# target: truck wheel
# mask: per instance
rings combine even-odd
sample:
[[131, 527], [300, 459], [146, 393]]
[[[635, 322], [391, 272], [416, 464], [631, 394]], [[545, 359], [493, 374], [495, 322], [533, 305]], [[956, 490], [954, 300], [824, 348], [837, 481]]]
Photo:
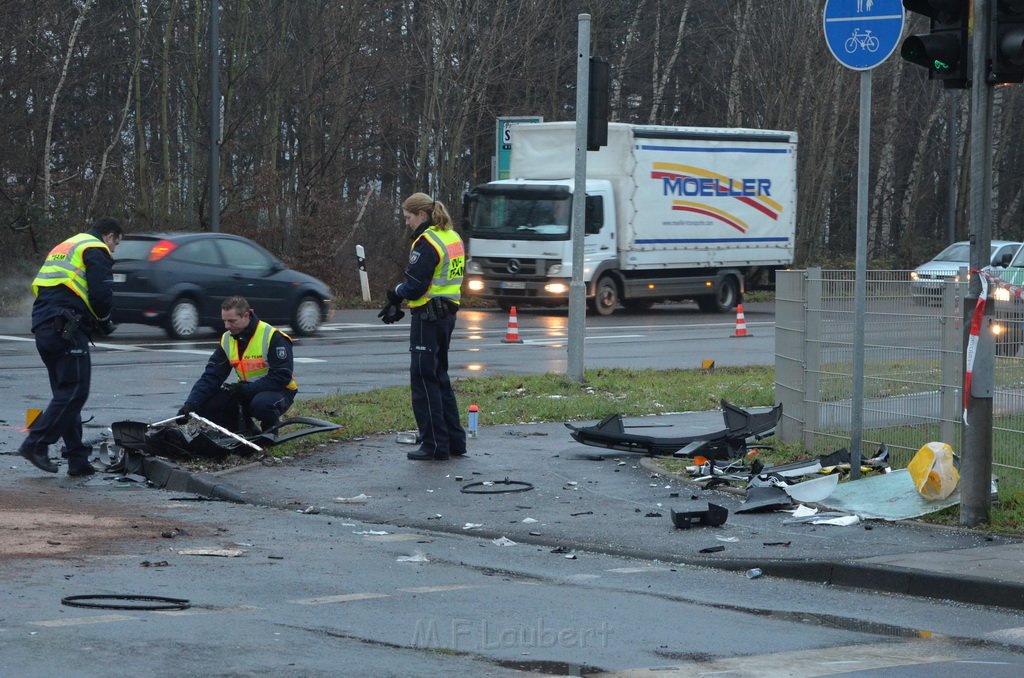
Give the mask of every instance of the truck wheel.
[[605, 316], [611, 315], [616, 309], [619, 304], [620, 300], [618, 287], [616, 282], [612, 277], [605, 275], [598, 280], [595, 290], [595, 295], [591, 303], [591, 307], [598, 315]]
[[696, 301], [701, 311], [707, 313], [724, 313], [732, 311], [735, 307], [739, 297], [739, 288], [736, 279], [730, 276], [723, 279], [717, 287], [713, 295], [698, 297]]

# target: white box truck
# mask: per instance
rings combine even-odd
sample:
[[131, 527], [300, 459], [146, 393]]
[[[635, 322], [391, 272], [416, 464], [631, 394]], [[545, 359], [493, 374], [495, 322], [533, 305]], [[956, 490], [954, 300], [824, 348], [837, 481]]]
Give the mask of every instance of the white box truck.
[[[583, 279], [590, 308], [603, 316], [610, 314], [620, 305], [642, 311], [658, 301], [693, 299], [704, 312], [727, 312], [735, 308], [749, 282], [792, 264], [794, 252], [797, 132], [767, 130], [652, 126], [609, 123], [607, 147], [587, 154], [587, 167]], [[500, 307], [565, 304], [567, 300], [572, 268], [571, 218], [575, 168], [575, 122], [520, 124], [514, 128], [509, 179], [476, 186], [465, 194], [464, 215], [470, 242], [464, 293], [496, 301]]]

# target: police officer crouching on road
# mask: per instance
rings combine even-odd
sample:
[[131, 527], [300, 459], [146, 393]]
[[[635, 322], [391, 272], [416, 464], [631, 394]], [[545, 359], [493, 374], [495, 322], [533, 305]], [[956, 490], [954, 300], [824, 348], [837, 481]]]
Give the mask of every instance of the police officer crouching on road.
[[388, 303], [377, 316], [389, 325], [405, 317], [400, 305], [407, 300], [411, 315], [410, 340], [411, 364], [411, 397], [421, 445], [417, 450], [406, 454], [412, 460], [443, 460], [466, 454], [466, 434], [460, 423], [460, 412], [448, 373], [448, 351], [460, 304], [465, 258], [463, 241], [453, 228], [452, 220], [444, 204], [423, 193], [414, 193], [402, 203], [404, 221], [413, 232], [413, 240], [403, 282], [387, 293]]
[[113, 296], [112, 255], [123, 236], [122, 226], [115, 218], [100, 218], [89, 229], [62, 242], [50, 251], [32, 284], [35, 299], [32, 312], [32, 328], [38, 353], [47, 368], [52, 397], [47, 407], [32, 423], [27, 437], [20, 446], [19, 454], [44, 472], [56, 473], [59, 467], [49, 459], [48, 447], [62, 437], [66, 450], [69, 476], [88, 476], [96, 472], [88, 461], [93, 449], [82, 441], [81, 411], [88, 398], [91, 384], [91, 358], [89, 346], [92, 335], [108, 336], [116, 329], [110, 318]]
[[[226, 331], [208, 362], [203, 374], [194, 385], [184, 404], [178, 411], [179, 417], [195, 412], [221, 426], [245, 436], [253, 435], [251, 416], [259, 421], [261, 431], [266, 432], [278, 423], [282, 414], [290, 408], [297, 392], [297, 384], [293, 376], [292, 337], [257, 318], [244, 297], [232, 296], [224, 300], [221, 306], [221, 315]], [[232, 383], [225, 383], [233, 369], [239, 379]]]

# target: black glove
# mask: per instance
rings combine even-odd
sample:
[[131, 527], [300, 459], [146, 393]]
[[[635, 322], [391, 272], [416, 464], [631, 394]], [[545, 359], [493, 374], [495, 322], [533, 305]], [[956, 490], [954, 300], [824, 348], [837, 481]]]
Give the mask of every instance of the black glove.
[[234, 398], [241, 398], [243, 391], [245, 382], [239, 381], [229, 383], [224, 383], [221, 388], [225, 392], [230, 396]]
[[184, 423], [188, 418], [189, 414], [195, 411], [196, 407], [192, 404], [187, 402], [179, 408], [177, 414], [179, 423]]
[[397, 322], [403, 318], [405, 314], [399, 306], [391, 303], [389, 303], [379, 312], [377, 317], [381, 319], [384, 323], [389, 325]]
[[401, 306], [403, 299], [394, 289], [388, 289], [386, 294], [389, 304], [397, 306]]
[[99, 321], [97, 329], [99, 333], [103, 336], [108, 336], [112, 334], [118, 326], [109, 319], [106, 320]]

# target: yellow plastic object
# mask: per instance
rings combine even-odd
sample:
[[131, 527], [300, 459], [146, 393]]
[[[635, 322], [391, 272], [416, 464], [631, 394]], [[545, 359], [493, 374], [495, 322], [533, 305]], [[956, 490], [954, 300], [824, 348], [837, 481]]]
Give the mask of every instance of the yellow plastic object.
[[944, 499], [953, 493], [959, 483], [959, 475], [954, 463], [953, 451], [950, 445], [940, 442], [929, 442], [920, 448], [908, 465], [907, 469], [918, 491], [925, 499], [930, 501]]
[[37, 408], [30, 408], [26, 410], [26, 421], [25, 428], [29, 429], [35, 420], [42, 412], [42, 410]]

